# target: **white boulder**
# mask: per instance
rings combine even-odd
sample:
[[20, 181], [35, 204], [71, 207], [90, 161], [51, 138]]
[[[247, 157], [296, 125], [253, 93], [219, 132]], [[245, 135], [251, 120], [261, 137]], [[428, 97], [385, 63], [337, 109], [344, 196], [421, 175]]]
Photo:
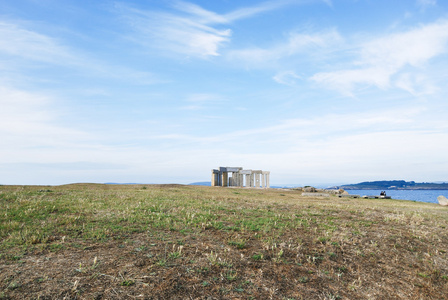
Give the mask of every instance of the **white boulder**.
[[440, 205], [444, 206], [448, 206], [448, 199], [445, 197], [441, 195], [442, 196], [438, 196], [437, 199]]

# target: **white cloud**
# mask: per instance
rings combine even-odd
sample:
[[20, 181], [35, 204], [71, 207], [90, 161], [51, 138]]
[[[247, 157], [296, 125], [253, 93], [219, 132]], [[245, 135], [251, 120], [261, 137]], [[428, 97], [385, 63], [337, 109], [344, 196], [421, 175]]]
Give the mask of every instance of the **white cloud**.
[[343, 70], [331, 72], [326, 72], [318, 73], [312, 76], [311, 80], [315, 81], [325, 87], [337, 90], [343, 94], [349, 96], [353, 96], [353, 91], [357, 85], [362, 84], [373, 85], [379, 87], [377, 88], [385, 89], [389, 87], [389, 79], [392, 74], [390, 69], [387, 67], [383, 68], [379, 66], [373, 66], [368, 68], [360, 69]]
[[[58, 113], [51, 108], [55, 101], [49, 96], [42, 94], [24, 91], [4, 86], [0, 86], [0, 133], [2, 137], [0, 143], [7, 149], [14, 151], [25, 148], [31, 147], [35, 148], [65, 145], [74, 145], [82, 139], [88, 139], [88, 135], [82, 132], [63, 127], [56, 125]], [[11, 159], [11, 156], [7, 156], [1, 155], [6, 158]]]
[[278, 82], [278, 83], [291, 86], [295, 85], [297, 80], [302, 78], [293, 71], [284, 71], [278, 73], [273, 77], [274, 81]]
[[199, 93], [188, 95], [185, 101], [189, 104], [180, 108], [186, 110], [201, 110], [211, 106], [211, 105], [215, 105], [223, 101], [223, 97], [219, 95], [215, 94]]
[[418, 96], [428, 94], [434, 94], [437, 90], [433, 83], [423, 74], [406, 73], [402, 73], [397, 76], [397, 78], [394, 82], [395, 86], [406, 91], [415, 96]]
[[417, 0], [417, 5], [420, 6], [424, 8], [429, 6], [433, 6], [437, 5], [437, 0]]
[[[359, 86], [375, 86], [381, 89], [385, 89], [390, 88], [393, 83], [391, 80], [392, 75], [398, 74], [406, 67], [423, 68], [428, 61], [438, 56], [447, 52], [448, 34], [448, 21], [444, 20], [432, 24], [421, 26], [408, 32], [392, 34], [384, 37], [378, 38], [360, 45], [359, 50], [359, 56], [358, 60], [352, 62], [353, 68], [335, 71], [318, 73], [311, 77], [312, 80], [326, 87], [338, 90], [345, 94], [350, 94]], [[415, 89], [409, 80], [406, 82], [403, 78], [397, 81], [397, 87], [410, 91]], [[429, 86], [423, 89], [429, 92], [433, 89]]]

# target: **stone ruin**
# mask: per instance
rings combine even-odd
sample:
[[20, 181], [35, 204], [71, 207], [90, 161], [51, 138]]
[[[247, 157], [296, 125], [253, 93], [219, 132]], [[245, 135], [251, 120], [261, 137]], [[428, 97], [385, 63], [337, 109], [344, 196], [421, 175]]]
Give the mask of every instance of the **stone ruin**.
[[211, 186], [234, 187], [240, 187], [263, 188], [270, 188], [270, 171], [254, 170], [245, 170], [241, 167], [219, 167], [219, 169], [213, 169], [212, 171]]

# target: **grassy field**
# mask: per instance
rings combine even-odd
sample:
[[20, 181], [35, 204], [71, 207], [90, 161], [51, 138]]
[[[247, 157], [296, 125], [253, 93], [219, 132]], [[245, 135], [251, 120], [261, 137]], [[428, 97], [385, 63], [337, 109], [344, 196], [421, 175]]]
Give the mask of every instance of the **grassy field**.
[[446, 299], [448, 294], [448, 208], [426, 203], [393, 200], [304, 197], [299, 191], [272, 189], [268, 190], [171, 185], [116, 185], [74, 184], [61, 186], [0, 186], [0, 299], [367, 299]]

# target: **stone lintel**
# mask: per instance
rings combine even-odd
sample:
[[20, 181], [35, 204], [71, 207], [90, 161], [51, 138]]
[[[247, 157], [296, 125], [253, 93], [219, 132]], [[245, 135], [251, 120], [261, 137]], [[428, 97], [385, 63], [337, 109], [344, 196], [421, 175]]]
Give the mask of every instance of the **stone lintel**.
[[263, 171], [261, 170], [252, 170], [252, 173], [257, 174], [262, 174]]
[[250, 175], [252, 172], [252, 170], [240, 170], [239, 173], [240, 174]]
[[241, 167], [220, 167], [220, 171], [223, 172], [237, 172], [243, 168]]
[[270, 173], [270, 171], [262, 171], [262, 174], [269, 175]]

